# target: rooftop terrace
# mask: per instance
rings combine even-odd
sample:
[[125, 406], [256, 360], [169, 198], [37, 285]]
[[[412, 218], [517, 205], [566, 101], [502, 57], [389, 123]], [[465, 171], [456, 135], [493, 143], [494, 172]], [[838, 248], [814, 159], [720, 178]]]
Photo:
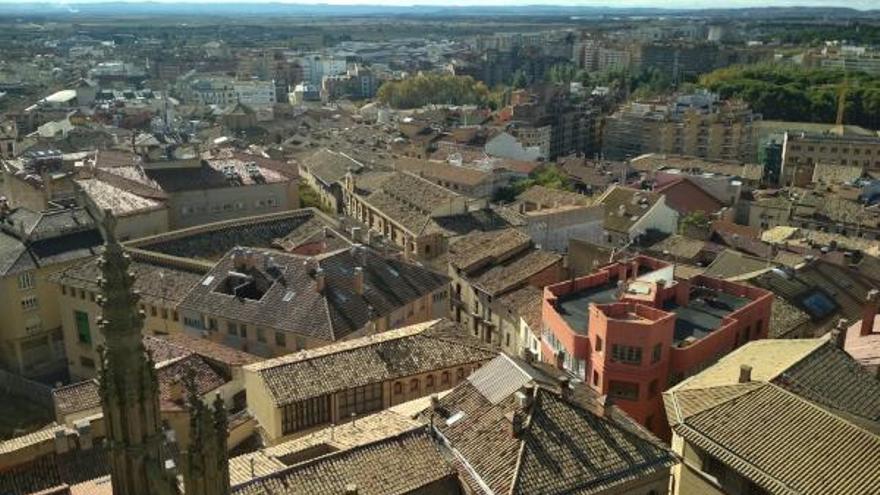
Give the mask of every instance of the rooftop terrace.
[[691, 291], [691, 297], [687, 306], [679, 306], [673, 299], [664, 304], [663, 309], [676, 315], [673, 342], [674, 346], [690, 337], [701, 339], [721, 326], [724, 317], [748, 304], [751, 300], [720, 291], [703, 287], [693, 287]]

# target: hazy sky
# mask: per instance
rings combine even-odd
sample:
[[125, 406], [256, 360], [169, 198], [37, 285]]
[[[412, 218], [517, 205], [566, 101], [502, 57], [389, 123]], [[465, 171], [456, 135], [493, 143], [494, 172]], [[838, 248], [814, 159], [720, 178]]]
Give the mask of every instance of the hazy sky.
[[[728, 0], [724, 1], [712, 0], [242, 0], [183, 0], [184, 3], [196, 3], [280, 3], [303, 4], [364, 5], [480, 5], [502, 6], [507, 5], [551, 5], [584, 6], [643, 7], [696, 8], [764, 7], [771, 6], [824, 6], [847, 7], [864, 9], [873, 8], [880, 8], [880, 3], [876, 0]], [[141, 1], [164, 2], [174, 2], [180, 0], [0, 0], [0, 3], [36, 3], [59, 4], [92, 3], [106, 1], [118, 1], [137, 2]]]

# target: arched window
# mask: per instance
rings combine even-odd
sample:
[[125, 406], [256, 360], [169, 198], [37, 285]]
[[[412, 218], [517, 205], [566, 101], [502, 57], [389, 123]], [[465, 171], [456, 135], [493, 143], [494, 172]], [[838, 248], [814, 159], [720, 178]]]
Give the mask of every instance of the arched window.
[[402, 392], [402, 385], [400, 382], [396, 382], [394, 385], [394, 394], [397, 395], [401, 394]]
[[450, 380], [450, 372], [445, 370], [442, 374], [441, 384], [449, 384]]
[[434, 385], [434, 376], [432, 375], [428, 375], [426, 378], [426, 388], [432, 388]]
[[420, 384], [419, 380], [414, 378], [410, 382], [410, 392], [416, 392], [420, 389]]

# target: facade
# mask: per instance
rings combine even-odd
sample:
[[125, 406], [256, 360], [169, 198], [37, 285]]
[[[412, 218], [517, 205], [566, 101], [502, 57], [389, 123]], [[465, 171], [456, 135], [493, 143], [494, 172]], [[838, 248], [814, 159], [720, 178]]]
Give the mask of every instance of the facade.
[[18, 137], [18, 129], [16, 123], [13, 121], [2, 121], [0, 124], [0, 159], [9, 159], [15, 157], [17, 154]]
[[587, 276], [548, 286], [544, 289], [543, 332], [544, 359], [569, 372], [599, 394], [609, 396], [634, 419], [662, 437], [668, 437], [661, 397], [663, 390], [706, 367], [719, 357], [749, 341], [767, 337], [773, 294], [765, 290], [698, 275], [689, 279], [677, 279], [674, 266], [648, 257], [640, 256], [632, 260], [609, 265]]
[[434, 258], [446, 251], [445, 230], [436, 222], [439, 218], [468, 214], [468, 198], [416, 175], [405, 172], [395, 172], [375, 186], [371, 184], [367, 190], [364, 181], [350, 174], [345, 177], [344, 194], [345, 213], [366, 226], [369, 231], [377, 233], [402, 250], [405, 257], [415, 257]]
[[563, 253], [567, 251], [570, 238], [594, 242], [601, 242], [604, 237], [604, 223], [605, 211], [602, 205], [594, 204], [592, 198], [576, 193], [552, 189], [542, 186], [533, 186], [519, 195], [513, 206], [517, 212], [508, 214], [517, 220], [512, 223], [521, 224], [533, 241], [543, 249]]
[[614, 186], [603, 193], [595, 202], [604, 207], [604, 243], [617, 247], [626, 246], [651, 232], [670, 234], [676, 232], [678, 221], [678, 212], [668, 206], [663, 195], [655, 192], [645, 191], [619, 186]]
[[338, 341], [435, 319], [444, 315], [448, 306], [448, 278], [421, 267], [385, 257], [363, 246], [353, 246], [314, 256], [302, 256], [264, 249], [234, 248], [219, 260], [183, 298], [178, 307], [185, 333], [218, 342], [262, 356], [278, 356], [294, 351], [319, 347]]
[[63, 209], [54, 211], [36, 212], [20, 208], [11, 210], [4, 203], [0, 204], [0, 286], [4, 295], [0, 300], [0, 311], [3, 315], [0, 325], [0, 362], [5, 369], [23, 376], [55, 380], [64, 373], [63, 315], [60, 311], [56, 289], [50, 280], [53, 275], [72, 265], [78, 264], [96, 255], [103, 240], [91, 216], [83, 209]]
[[[105, 345], [103, 334], [98, 331], [98, 319], [101, 313], [99, 302], [100, 289], [97, 282], [100, 271], [97, 260], [92, 260], [66, 268], [49, 279], [57, 285], [56, 290], [69, 375], [73, 381], [85, 380], [97, 377], [100, 361], [99, 348]], [[199, 282], [202, 276], [211, 269], [212, 264], [154, 253], [147, 254], [137, 250], [128, 250], [128, 254], [131, 258], [129, 269], [136, 275], [134, 287], [140, 294], [139, 310], [144, 313], [143, 330], [145, 335], [168, 335], [183, 333], [183, 325], [177, 306], [191, 287]]]
[[856, 166], [867, 172], [880, 172], [880, 137], [849, 135], [843, 135], [839, 133], [831, 132], [822, 134], [794, 133], [785, 133], [783, 140], [781, 180], [781, 185], [802, 187], [811, 184], [816, 165], [851, 167]]
[[272, 443], [293, 435], [301, 435], [318, 428], [341, 423], [417, 398], [448, 389], [464, 380], [472, 371], [493, 358], [497, 353], [467, 335], [458, 325], [446, 320], [435, 320], [316, 349], [291, 354], [245, 367], [245, 380], [249, 410], [257, 419]]
[[663, 394], [673, 434], [671, 447], [684, 460], [676, 469], [675, 494], [825, 493], [829, 486], [842, 493], [870, 493], [880, 486], [880, 473], [874, 468], [880, 444], [877, 428], [880, 415], [880, 382], [838, 347], [839, 334], [831, 338], [782, 340], [763, 340], [749, 343], [724, 357], [711, 367], [688, 379]]
[[214, 79], [199, 79], [189, 82], [183, 91], [186, 98], [203, 105], [217, 105], [222, 107], [231, 106], [239, 103], [251, 107], [267, 107], [273, 105], [276, 101], [276, 87], [274, 81], [240, 81], [222, 78]]
[[718, 101], [716, 95], [699, 93], [692, 95], [683, 95], [670, 102], [632, 102], [605, 119], [603, 130], [602, 153], [606, 159], [617, 160], [630, 159], [646, 153], [662, 153], [694, 156], [707, 159], [732, 160], [743, 162], [752, 161], [756, 153], [757, 142], [753, 125], [761, 116], [753, 113], [744, 103], [729, 101]]
[[451, 244], [447, 258], [449, 263], [448, 274], [452, 281], [452, 299], [451, 316], [454, 321], [459, 322], [481, 341], [499, 346], [513, 355], [519, 355], [528, 342], [522, 342], [520, 332], [511, 330], [501, 332], [501, 316], [492, 310], [492, 302], [505, 294], [526, 286], [540, 288], [563, 279], [565, 275], [561, 255], [535, 248], [528, 235], [517, 229], [510, 228], [501, 230], [474, 233], [458, 238]]

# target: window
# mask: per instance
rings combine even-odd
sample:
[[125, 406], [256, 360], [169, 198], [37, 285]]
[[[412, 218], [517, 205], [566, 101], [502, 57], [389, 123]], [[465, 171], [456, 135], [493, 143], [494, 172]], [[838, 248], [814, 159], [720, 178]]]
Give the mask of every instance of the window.
[[432, 375], [428, 375], [426, 378], [426, 388], [430, 388], [434, 387], [434, 376]]
[[287, 335], [282, 332], [276, 332], [275, 335], [275, 342], [276, 346], [281, 347], [286, 347], [286, 336]]
[[96, 302], [96, 294], [93, 292], [89, 292], [89, 297], [91, 302]]
[[227, 333], [232, 336], [238, 336], [238, 327], [236, 323], [231, 322], [227, 322]]
[[649, 387], [649, 397], [653, 397], [657, 394], [658, 382], [656, 379], [650, 382]]
[[639, 387], [637, 383], [626, 382], [611, 380], [609, 383], [609, 394], [615, 398], [627, 400], [638, 400], [639, 396]]
[[92, 359], [81, 355], [80, 360], [80, 365], [86, 368], [94, 369], [95, 367], [95, 361]]
[[595, 351], [598, 352], [602, 352], [603, 345], [603, 341], [602, 338], [597, 335], [596, 337], [595, 344]]
[[652, 356], [652, 363], [656, 363], [660, 361], [662, 356], [662, 344], [658, 343], [653, 347]]
[[208, 321], [208, 329], [212, 331], [217, 331], [218, 327], [217, 321], [213, 318], [209, 318]]
[[599, 376], [598, 372], [594, 370], [593, 373], [593, 385], [597, 387], [599, 386], [600, 377]]
[[61, 289], [62, 295], [67, 295], [67, 287], [65, 285], [61, 285]]
[[444, 371], [441, 376], [441, 384], [449, 384], [450, 380], [450, 375], [449, 371]]
[[395, 396], [396, 395], [398, 395], [402, 393], [402, 384], [399, 382], [395, 382], [393, 388]]
[[172, 320], [176, 322], [179, 321], [179, 316], [176, 310], [173, 310], [172, 313]]
[[34, 281], [34, 277], [32, 272], [26, 272], [19, 275], [18, 280], [18, 286], [20, 290], [32, 289], [35, 285]]
[[506, 340], [505, 346], [509, 348], [511, 344], [511, 338], [510, 333], [507, 333], [505, 337], [505, 342]]
[[262, 328], [257, 328], [256, 333], [256, 337], [258, 342], [265, 343], [266, 341], [265, 330]]
[[459, 381], [465, 378], [465, 370], [462, 368], [458, 368], [456, 373], [456, 377]]
[[284, 435], [317, 425], [330, 422], [330, 397], [326, 395], [309, 399], [292, 404], [286, 405], [282, 410], [282, 428]]
[[39, 304], [38, 303], [38, 299], [34, 296], [29, 296], [21, 300], [21, 306], [23, 311], [32, 311], [38, 309]]
[[420, 388], [420, 383], [418, 379], [412, 379], [410, 382], [410, 392], [412, 393], [414, 392], [418, 392]]
[[87, 313], [80, 311], [74, 311], [75, 324], [77, 329], [78, 341], [85, 344], [91, 344], [92, 342], [89, 323], [89, 317]]
[[754, 328], [754, 336], [756, 339], [759, 335], [763, 326], [763, 321], [758, 319], [757, 323]]
[[343, 420], [352, 416], [371, 412], [381, 410], [383, 406], [383, 386], [381, 382], [360, 387], [346, 390], [337, 394], [337, 399], [339, 406], [339, 417]]
[[641, 364], [642, 350], [640, 347], [628, 346], [614, 344], [612, 347], [612, 361], [628, 364], [634, 364], [636, 365]]
[[152, 317], [157, 317], [158, 313], [157, 307], [151, 304], [150, 311]]

